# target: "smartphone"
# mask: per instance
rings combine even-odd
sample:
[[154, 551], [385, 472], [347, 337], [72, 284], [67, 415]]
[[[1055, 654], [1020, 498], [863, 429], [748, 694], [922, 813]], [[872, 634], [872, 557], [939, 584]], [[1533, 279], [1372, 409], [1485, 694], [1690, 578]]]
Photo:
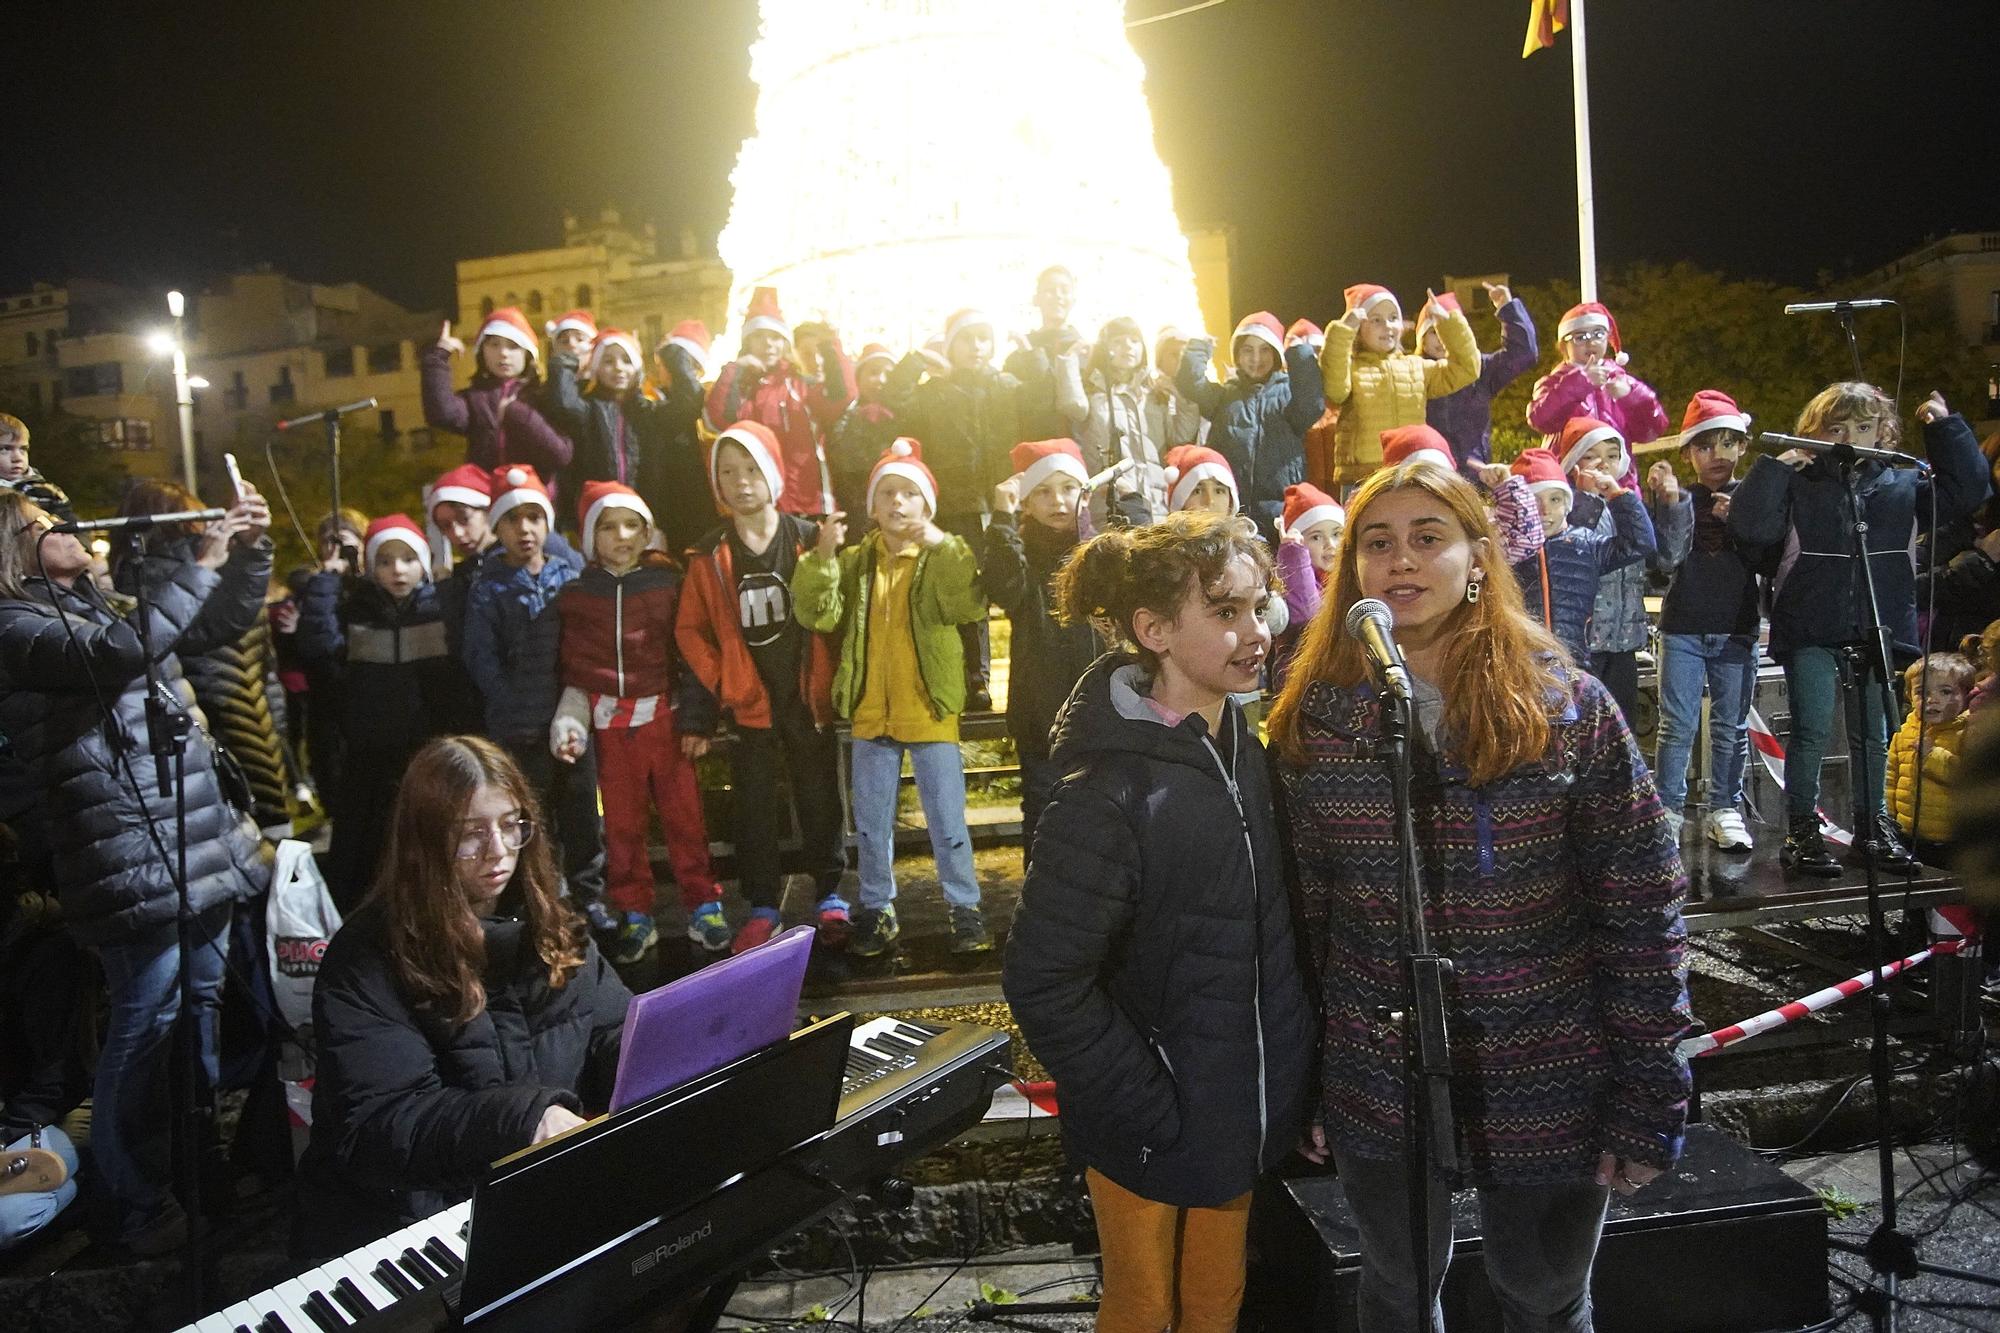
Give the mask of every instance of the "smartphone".
[[234, 498], [240, 501], [244, 496], [244, 484], [235, 455], [226, 451], [223, 458], [227, 472], [233, 488]]

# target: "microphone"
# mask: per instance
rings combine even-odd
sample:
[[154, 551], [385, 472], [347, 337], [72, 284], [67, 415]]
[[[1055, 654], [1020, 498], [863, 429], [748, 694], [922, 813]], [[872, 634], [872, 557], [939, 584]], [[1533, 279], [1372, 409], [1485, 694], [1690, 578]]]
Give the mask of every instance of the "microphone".
[[1924, 459], [1902, 452], [1830, 442], [1812, 438], [1767, 431], [1759, 433], [1757, 438], [1759, 445], [1768, 445], [1781, 449], [1797, 449], [1816, 454], [1846, 454], [1860, 460], [1872, 460], [1891, 466], [1909, 466], [1928, 471], [1930, 466]]
[[1783, 314], [1790, 315], [1835, 312], [1893, 307], [1897, 305], [1896, 301], [1884, 298], [1861, 298], [1857, 299], [1826, 302], [1810, 302], [1786, 304], [1783, 308]]
[[305, 415], [279, 421], [274, 425], [277, 431], [283, 432], [308, 423], [321, 422], [330, 417], [336, 417], [375, 407], [378, 401], [374, 396]]
[[1402, 653], [1392, 638], [1393, 617], [1389, 607], [1379, 599], [1367, 598], [1354, 603], [1347, 614], [1344, 624], [1348, 635], [1358, 642], [1387, 689], [1398, 698], [1409, 702], [1413, 697], [1411, 681]]
[[221, 507], [205, 509], [66, 522], [54, 525], [50, 532], [72, 534], [108, 530], [144, 530], [163, 525], [181, 523], [203, 523], [223, 519], [229, 512]]

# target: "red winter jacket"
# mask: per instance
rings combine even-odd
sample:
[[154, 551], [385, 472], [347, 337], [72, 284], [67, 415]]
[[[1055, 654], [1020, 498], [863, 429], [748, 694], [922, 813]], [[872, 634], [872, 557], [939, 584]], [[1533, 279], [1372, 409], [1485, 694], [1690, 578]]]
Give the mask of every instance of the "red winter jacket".
[[664, 553], [647, 552], [637, 569], [618, 577], [594, 562], [559, 592], [555, 607], [561, 619], [559, 674], [562, 685], [590, 693], [628, 699], [672, 693], [678, 731], [708, 731], [713, 725], [713, 701], [689, 672], [682, 670], [675, 649], [674, 625], [681, 578], [678, 568]]
[[834, 340], [822, 345], [821, 365], [838, 370], [838, 379], [809, 380], [787, 359], [774, 369], [757, 375], [738, 360], [724, 367], [709, 393], [706, 410], [707, 423], [717, 434], [741, 419], [755, 420], [772, 430], [780, 441], [784, 486], [776, 506], [786, 513], [813, 514], [832, 512], [833, 500], [825, 452], [828, 436], [855, 395], [853, 364]]
[[[718, 529], [689, 553], [689, 568], [676, 622], [676, 641], [687, 668], [685, 675], [697, 679], [704, 692], [718, 699], [738, 727], [768, 730], [773, 724], [771, 703], [740, 626], [732, 551], [724, 529]], [[831, 692], [836, 660], [830, 636], [809, 631], [801, 663], [800, 693], [821, 728], [835, 724]], [[812, 524], [789, 518], [797, 553], [804, 555], [817, 534]]]

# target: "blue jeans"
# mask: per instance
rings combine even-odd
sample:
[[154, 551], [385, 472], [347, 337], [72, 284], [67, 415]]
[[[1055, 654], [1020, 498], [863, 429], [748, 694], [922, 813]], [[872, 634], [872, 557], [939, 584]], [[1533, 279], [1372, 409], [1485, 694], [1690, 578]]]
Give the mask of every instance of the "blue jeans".
[[877, 911], [895, 901], [894, 835], [902, 756], [909, 753], [944, 896], [953, 906], [978, 906], [980, 899], [965, 814], [965, 793], [961, 751], [955, 742], [904, 743], [884, 738], [852, 741], [851, 752], [853, 812], [858, 844], [859, 904]]
[[[51, 1126], [42, 1130], [40, 1147], [56, 1153], [67, 1166], [68, 1178], [54, 1190], [0, 1195], [0, 1253], [10, 1249], [41, 1229], [75, 1199], [78, 1189], [76, 1178], [79, 1166], [76, 1150], [63, 1130]], [[35, 1146], [32, 1136], [23, 1137], [3, 1147], [17, 1150]]]
[[[1502, 1326], [1506, 1333], [1593, 1333], [1590, 1280], [1608, 1198], [1608, 1189], [1585, 1177], [1574, 1182], [1480, 1187], [1481, 1254], [1488, 1280], [1502, 1310]], [[1405, 1333], [1415, 1324], [1418, 1305], [1403, 1162], [1361, 1157], [1334, 1149], [1343, 1192], [1360, 1234], [1362, 1263], [1357, 1326], [1359, 1333]], [[1432, 1325], [1441, 1332], [1443, 1324], [1437, 1298], [1451, 1254], [1450, 1189], [1433, 1177], [1429, 1196]]]
[[[1811, 646], [1794, 649], [1784, 667], [1791, 704], [1791, 735], [1786, 757], [1786, 803], [1789, 822], [1814, 821], [1819, 796], [1821, 764], [1831, 737], [1836, 711], [1846, 706], [1840, 690], [1840, 648]], [[1866, 765], [1866, 792], [1873, 796], [1877, 816], [1887, 819], [1884, 780], [1889, 732], [1881, 682], [1868, 678], [1857, 682], [1864, 706], [1864, 757]], [[1852, 812], [1835, 810], [1828, 814], [1837, 821], [1846, 821]], [[1853, 789], [1857, 807], [1865, 790], [1858, 779]]]
[[[159, 1143], [167, 1122], [170, 1035], [180, 1010], [178, 926], [171, 920], [124, 942], [98, 945], [108, 991], [106, 1034], [95, 1077], [91, 1144], [93, 1160], [109, 1193], [123, 1206], [127, 1230], [154, 1219], [169, 1198], [161, 1167], [166, 1154], [141, 1151], [147, 1140]], [[231, 906], [224, 904], [196, 918], [194, 956], [189, 962], [198, 1017], [197, 1046], [205, 1085], [196, 1092], [204, 1098], [219, 1076], [218, 1025]]]
[[1740, 805], [1748, 750], [1747, 713], [1756, 679], [1757, 645], [1751, 636], [1714, 634], [1665, 634], [1659, 674], [1661, 721], [1654, 779], [1666, 810], [1682, 814], [1687, 798], [1687, 772], [1697, 730], [1704, 683], [1711, 698], [1709, 731], [1711, 775], [1710, 808], [1719, 811]]

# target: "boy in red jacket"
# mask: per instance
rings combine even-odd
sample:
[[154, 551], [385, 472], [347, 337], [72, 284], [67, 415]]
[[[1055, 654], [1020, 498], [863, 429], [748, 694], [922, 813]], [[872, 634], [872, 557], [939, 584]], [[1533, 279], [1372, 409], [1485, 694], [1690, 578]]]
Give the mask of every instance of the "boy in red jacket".
[[655, 888], [647, 849], [648, 811], [657, 806], [672, 866], [689, 919], [688, 936], [711, 951], [726, 948], [731, 938], [708, 853], [708, 841], [693, 761], [708, 750], [714, 702], [676, 659], [673, 634], [680, 572], [667, 555], [646, 549], [652, 526], [652, 511], [631, 487], [595, 480], [582, 487], [580, 531], [591, 541], [593, 557], [580, 577], [563, 587], [555, 605], [561, 620], [559, 672], [564, 691], [550, 728], [549, 745], [556, 758], [571, 763], [583, 755], [595, 730], [607, 860], [607, 901], [623, 917], [609, 951], [613, 962], [636, 962], [658, 939], [652, 916]]
[[849, 906], [838, 890], [846, 868], [838, 778], [838, 746], [831, 695], [835, 659], [827, 637], [806, 631], [793, 614], [789, 584], [800, 555], [814, 548], [818, 525], [778, 508], [786, 486], [777, 440], [768, 427], [741, 420], [719, 435], [710, 452], [711, 489], [730, 519], [693, 549], [676, 625], [677, 642], [689, 674], [720, 701], [739, 738], [731, 753], [736, 855], [740, 886], [754, 909], [735, 937], [736, 952], [764, 942], [779, 924], [783, 882], [777, 845], [784, 832], [776, 800], [780, 771], [788, 771], [804, 870], [815, 879], [819, 939], [829, 947], [845, 943]]
[[835, 507], [826, 447], [828, 435], [854, 397], [854, 367], [831, 329], [814, 343], [821, 376], [813, 379], [804, 374], [792, 349], [793, 331], [782, 315], [774, 288], [756, 288], [746, 311], [740, 359], [721, 369], [707, 399], [706, 418], [710, 429], [719, 433], [730, 424], [746, 418], [766, 427], [777, 437], [784, 488], [778, 506], [786, 513], [812, 515], [830, 513]]

